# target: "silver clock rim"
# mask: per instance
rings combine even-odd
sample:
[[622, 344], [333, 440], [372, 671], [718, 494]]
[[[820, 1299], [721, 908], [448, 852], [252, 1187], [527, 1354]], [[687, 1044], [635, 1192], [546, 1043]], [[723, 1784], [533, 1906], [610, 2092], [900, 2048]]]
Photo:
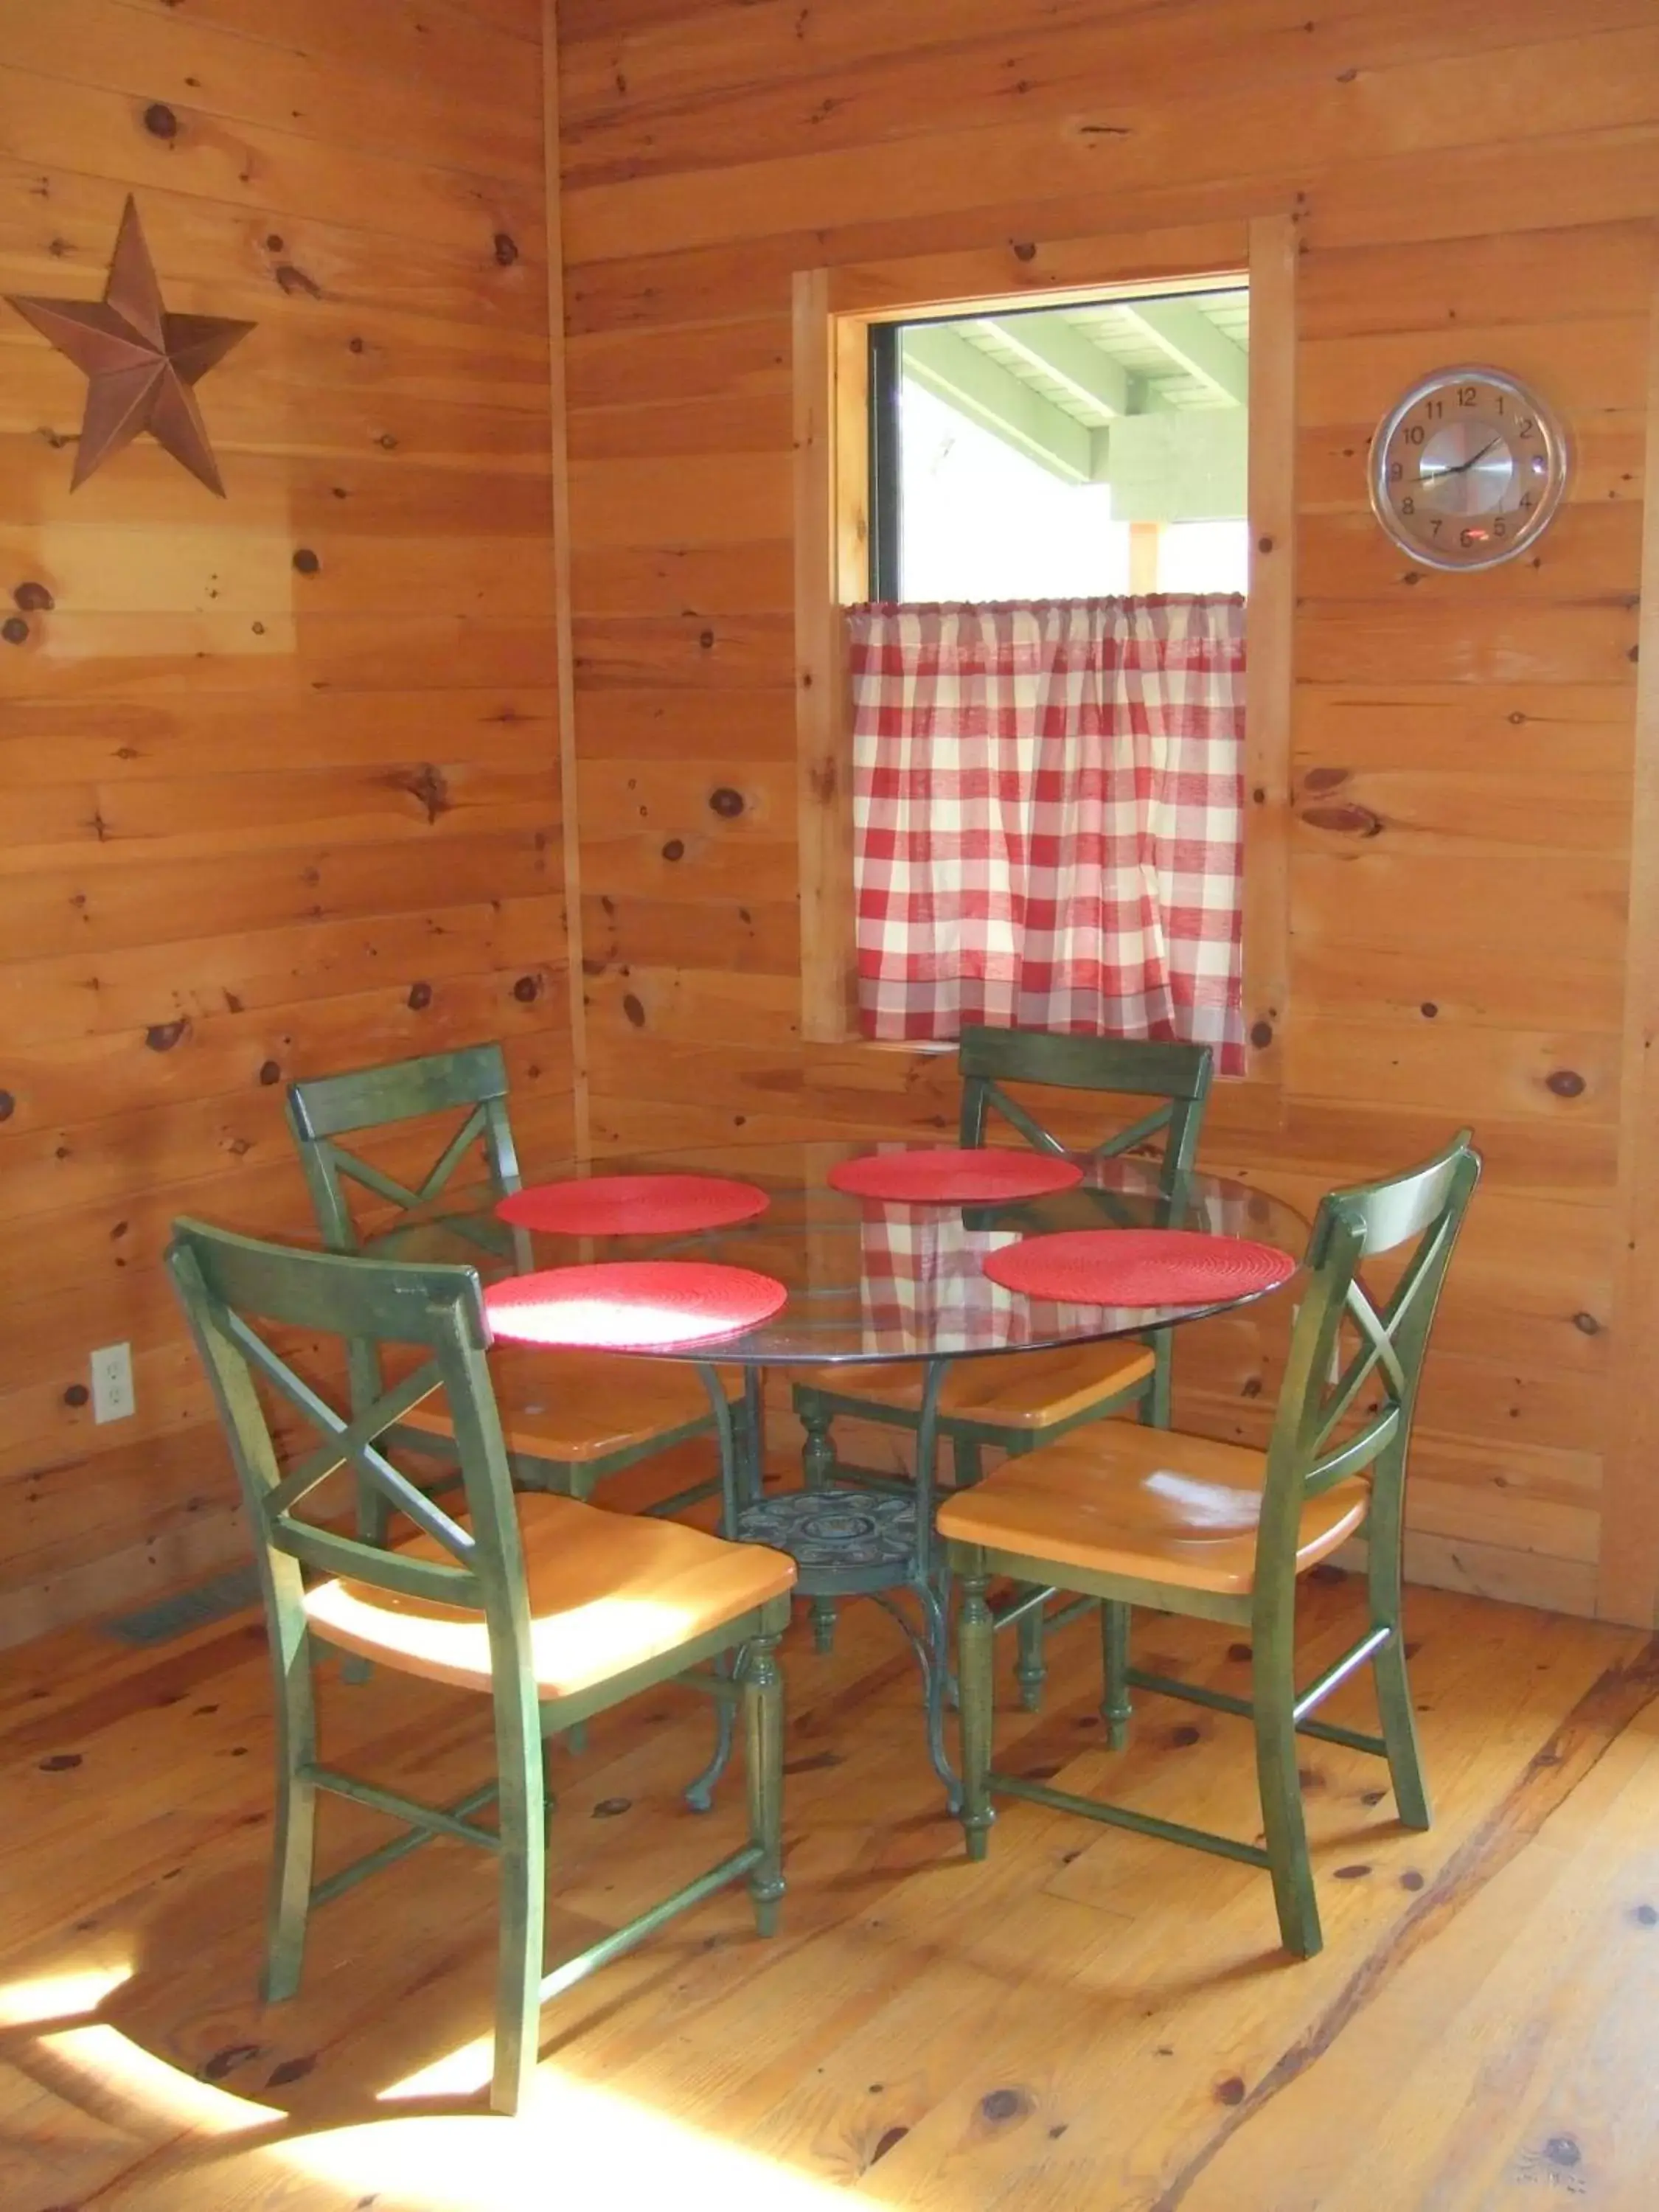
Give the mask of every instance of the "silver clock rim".
[[[1417, 564], [1446, 573], [1468, 573], [1503, 565], [1528, 550], [1553, 518], [1564, 495], [1570, 464], [1570, 449], [1565, 427], [1553, 408], [1520, 379], [1488, 365], [1466, 363], [1431, 371], [1410, 386], [1382, 418], [1373, 435], [1367, 471], [1368, 491], [1373, 515], [1392, 543]], [[1543, 496], [1522, 530], [1502, 550], [1456, 560], [1435, 554], [1405, 530], [1394, 514], [1387, 488], [1388, 449], [1395, 434], [1413, 410], [1448, 386], [1473, 381], [1487, 384], [1523, 404], [1539, 423], [1543, 440], [1547, 471]]]

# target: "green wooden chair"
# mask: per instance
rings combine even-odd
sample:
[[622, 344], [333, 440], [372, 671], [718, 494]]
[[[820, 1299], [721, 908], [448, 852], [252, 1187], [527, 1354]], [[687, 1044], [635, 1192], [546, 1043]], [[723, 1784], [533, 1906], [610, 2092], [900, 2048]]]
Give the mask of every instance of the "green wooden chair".
[[[436, 1836], [481, 1845], [501, 1863], [500, 1923], [492, 2105], [514, 2111], [535, 2064], [540, 2004], [723, 1886], [746, 1879], [762, 1934], [773, 1932], [783, 1887], [781, 1867], [781, 1690], [773, 1650], [788, 1618], [793, 1563], [757, 1546], [731, 1544], [683, 1523], [610, 1513], [557, 1494], [514, 1498], [485, 1355], [489, 1337], [477, 1274], [465, 1266], [386, 1261], [296, 1251], [179, 1219], [167, 1261], [216, 1395], [255, 1539], [275, 1677], [278, 1798], [263, 1996], [275, 2002], [297, 1988], [309, 1910]], [[544, 1977], [543, 1954], [547, 1812], [543, 1740], [669, 1678], [688, 1680], [744, 1711], [751, 1838], [744, 1847]], [[319, 1761], [311, 1668], [317, 1639], [386, 1667], [487, 1694], [496, 1749], [493, 1779], [445, 1807], [433, 1808]], [[369, 1404], [340, 1413], [273, 1348], [256, 1322], [357, 1343], [417, 1348], [421, 1364]], [[398, 1473], [375, 1443], [423, 1394], [439, 1389], [448, 1401], [465, 1504], [457, 1519]], [[394, 1547], [339, 1533], [299, 1513], [329, 1475], [347, 1463], [415, 1533]], [[313, 1838], [318, 1793], [331, 1793], [386, 1813], [405, 1832], [315, 1883]], [[283, 1472], [259, 1391], [323, 1438]], [[705, 1671], [729, 1654], [731, 1679]], [[472, 1817], [494, 1799], [494, 1827]]]
[[[1213, 1069], [1209, 1048], [974, 1026], [963, 1030], [959, 1044], [961, 1145], [981, 1146], [991, 1115], [1000, 1113], [1035, 1150], [1079, 1156], [1002, 1087], [1014, 1084], [1158, 1100], [1159, 1103], [1083, 1154], [1094, 1160], [1114, 1158], [1161, 1139], [1157, 1174], [1172, 1203], [1194, 1161]], [[939, 1392], [938, 1434], [951, 1444], [953, 1480], [959, 1489], [979, 1482], [987, 1444], [1015, 1456], [1030, 1454], [1081, 1425], [1137, 1408], [1143, 1420], [1167, 1427], [1170, 1413], [1170, 1331], [1163, 1329], [1146, 1338], [958, 1361]], [[803, 1467], [811, 1488], [848, 1480], [880, 1489], [902, 1488], [889, 1478], [840, 1461], [830, 1431], [840, 1416], [918, 1431], [925, 1380], [922, 1366], [896, 1365], [817, 1370], [796, 1386], [793, 1402], [805, 1434]], [[1046, 1672], [1042, 1645], [1047, 1627], [1060, 1625], [1071, 1608], [1046, 1614], [1047, 1592], [1027, 1591], [1023, 1609], [1010, 1618], [1019, 1641], [1017, 1675], [1026, 1710], [1037, 1710]], [[828, 1649], [834, 1626], [834, 1602], [814, 1601], [813, 1623], [818, 1649]]]
[[[502, 1051], [494, 1043], [292, 1085], [286, 1097], [289, 1118], [324, 1242], [331, 1251], [408, 1258], [460, 1256], [470, 1243], [497, 1261], [531, 1265], [528, 1243], [494, 1218], [489, 1202], [520, 1188], [520, 1172], [507, 1109], [507, 1079]], [[586, 1498], [604, 1478], [690, 1437], [714, 1434], [715, 1419], [698, 1375], [682, 1365], [575, 1352], [503, 1350], [491, 1355], [497, 1398], [516, 1484]], [[465, 1115], [419, 1188], [410, 1188], [339, 1142], [340, 1138], [453, 1111]], [[453, 1440], [448, 1409], [436, 1400], [407, 1407], [391, 1443], [453, 1461]], [[371, 1346], [356, 1346], [349, 1352], [355, 1403], [368, 1404], [385, 1388], [380, 1360]], [[481, 1156], [489, 1189], [483, 1202], [438, 1210], [459, 1168]], [[349, 1202], [352, 1182], [407, 1218], [362, 1237]], [[653, 1515], [671, 1515], [720, 1491], [713, 1479], [646, 1507]], [[364, 1534], [379, 1534], [373, 1517], [385, 1508], [370, 1485], [361, 1492]], [[743, 1401], [743, 1382], [728, 1382], [728, 1402]]]
[[[1117, 1423], [1003, 1466], [975, 1490], [951, 1496], [937, 1517], [951, 1572], [963, 1589], [958, 1640], [964, 1826], [969, 1857], [985, 1856], [994, 1793], [1014, 1796], [1268, 1869], [1285, 1947], [1307, 1956], [1322, 1946], [1297, 1773], [1298, 1732], [1387, 1758], [1401, 1822], [1422, 1829], [1431, 1821], [1407, 1674], [1401, 1621], [1403, 1494], [1411, 1423], [1432, 1318], [1480, 1163], [1466, 1130], [1435, 1160], [1383, 1182], [1334, 1192], [1323, 1200], [1312, 1232], [1285, 1375], [1267, 1451]], [[1253, 1718], [1266, 1847], [1067, 1793], [991, 1768], [993, 1701], [989, 1577], [1054, 1583], [1103, 1602], [1104, 1717], [1121, 1749], [1133, 1685]], [[1113, 1623], [1133, 1604], [1231, 1624], [1250, 1633], [1253, 1695], [1249, 1700], [1132, 1668]], [[1360, 1638], [1304, 1690], [1294, 1683], [1294, 1630], [1297, 1577], [1355, 1534], [1368, 1539], [1369, 1622]], [[1374, 1671], [1382, 1732], [1376, 1736], [1310, 1717], [1326, 1695], [1367, 1662]], [[1413, 1245], [1391, 1295], [1374, 1300], [1358, 1274], [1362, 1261]]]

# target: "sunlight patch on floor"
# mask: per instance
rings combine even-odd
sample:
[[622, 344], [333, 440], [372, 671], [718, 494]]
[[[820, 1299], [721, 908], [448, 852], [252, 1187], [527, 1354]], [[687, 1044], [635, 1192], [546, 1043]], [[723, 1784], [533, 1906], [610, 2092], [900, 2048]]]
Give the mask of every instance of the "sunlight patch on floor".
[[516, 2118], [469, 2115], [398, 2119], [294, 2138], [270, 2152], [319, 2179], [431, 2212], [497, 2212], [553, 2201], [627, 2207], [672, 2203], [684, 2212], [823, 2212], [831, 2205], [845, 2208], [845, 2191], [811, 2179], [726, 2141], [688, 2127], [619, 2095], [542, 2069]]
[[0, 2027], [18, 2027], [82, 2018], [95, 2010], [106, 1996], [128, 1979], [133, 1971], [130, 1961], [118, 1965], [40, 1977], [0, 1986]]
[[201, 2134], [228, 2134], [263, 2127], [287, 2117], [281, 2110], [233, 2094], [185, 2072], [139, 2045], [111, 2025], [97, 2023], [43, 2035], [40, 2047], [87, 2075], [101, 2091], [117, 2090], [131, 2098], [148, 2117], [155, 2115]]

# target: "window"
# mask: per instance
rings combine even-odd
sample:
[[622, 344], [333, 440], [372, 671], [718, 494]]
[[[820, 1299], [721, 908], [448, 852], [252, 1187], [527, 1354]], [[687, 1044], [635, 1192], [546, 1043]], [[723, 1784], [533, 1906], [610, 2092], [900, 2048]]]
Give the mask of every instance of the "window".
[[987, 600], [1170, 592], [1243, 593], [1248, 584], [1249, 290], [1234, 283], [1187, 294], [1121, 297], [987, 316], [922, 319], [871, 327], [872, 597], [915, 601]]
[[808, 1039], [841, 1045], [860, 1034], [853, 953], [851, 732], [844, 610], [872, 599], [962, 601], [1248, 592], [1250, 666], [1246, 748], [1245, 1024], [1251, 1079], [1273, 1078], [1285, 958], [1284, 841], [1289, 725], [1294, 237], [1286, 221], [1215, 226], [1213, 258], [1197, 255], [1212, 234], [1189, 231], [1163, 240], [1108, 238], [994, 249], [799, 276], [796, 291], [804, 1030]]

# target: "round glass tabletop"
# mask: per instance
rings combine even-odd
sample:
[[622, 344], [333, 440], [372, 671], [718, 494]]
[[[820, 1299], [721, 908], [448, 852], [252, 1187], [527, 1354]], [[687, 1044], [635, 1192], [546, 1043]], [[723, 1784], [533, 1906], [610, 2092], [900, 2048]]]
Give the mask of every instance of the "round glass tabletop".
[[1301, 1260], [1308, 1226], [1291, 1207], [1262, 1191], [1221, 1176], [1194, 1170], [1166, 1188], [1157, 1161], [1073, 1155], [1084, 1176], [1073, 1188], [1032, 1199], [951, 1204], [883, 1201], [842, 1193], [827, 1181], [836, 1164], [876, 1153], [938, 1148], [858, 1141], [726, 1146], [605, 1156], [587, 1164], [531, 1159], [523, 1169], [526, 1187], [589, 1176], [703, 1174], [752, 1182], [768, 1194], [765, 1211], [726, 1224], [672, 1235], [574, 1236], [510, 1226], [497, 1219], [486, 1194], [453, 1187], [428, 1214], [411, 1216], [363, 1248], [387, 1257], [469, 1261], [488, 1282], [544, 1268], [629, 1259], [688, 1259], [757, 1270], [783, 1283], [788, 1299], [776, 1315], [738, 1335], [684, 1346], [650, 1355], [729, 1365], [837, 1364], [994, 1354], [1129, 1335], [1245, 1305], [1268, 1293], [1261, 1288], [1164, 1307], [1105, 1307], [1029, 1297], [991, 1281], [982, 1271], [987, 1256], [1024, 1238], [1060, 1231], [1167, 1228], [1267, 1243]]

